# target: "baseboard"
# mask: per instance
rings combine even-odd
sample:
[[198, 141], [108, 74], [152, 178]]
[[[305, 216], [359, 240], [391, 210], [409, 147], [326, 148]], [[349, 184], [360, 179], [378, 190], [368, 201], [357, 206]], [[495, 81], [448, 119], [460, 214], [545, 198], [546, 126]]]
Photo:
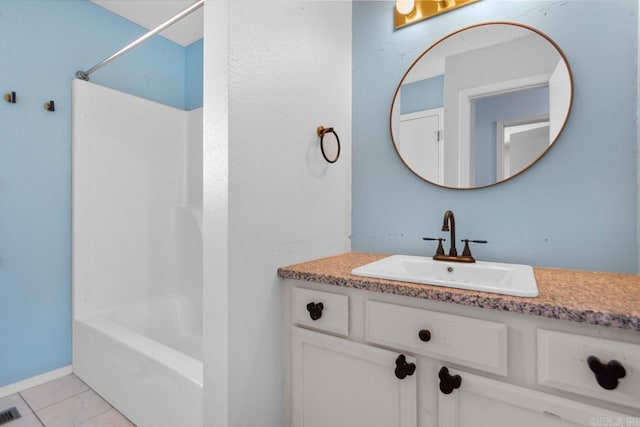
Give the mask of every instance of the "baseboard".
[[0, 388], [0, 398], [22, 391], [27, 389], [64, 376], [72, 373], [72, 364], [64, 367], [41, 374], [24, 380], [1, 387]]

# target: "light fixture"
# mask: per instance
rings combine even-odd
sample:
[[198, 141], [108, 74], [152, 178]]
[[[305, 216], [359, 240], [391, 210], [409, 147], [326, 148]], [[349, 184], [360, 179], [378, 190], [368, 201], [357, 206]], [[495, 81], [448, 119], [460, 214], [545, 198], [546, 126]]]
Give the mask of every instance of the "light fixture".
[[395, 25], [395, 30], [455, 9], [481, 0], [396, 0], [396, 6], [394, 7]]
[[395, 5], [396, 12], [402, 15], [408, 15], [414, 10], [415, 6], [415, 0], [396, 0], [396, 7]]

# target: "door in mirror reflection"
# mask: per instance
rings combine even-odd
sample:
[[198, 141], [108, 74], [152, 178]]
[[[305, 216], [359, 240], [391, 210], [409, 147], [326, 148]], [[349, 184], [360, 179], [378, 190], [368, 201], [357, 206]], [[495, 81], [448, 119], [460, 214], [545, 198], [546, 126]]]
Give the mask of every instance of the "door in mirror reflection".
[[443, 178], [441, 174], [442, 169], [441, 160], [442, 162], [441, 134], [443, 115], [443, 109], [439, 108], [409, 114], [401, 115], [399, 131], [400, 138], [399, 139], [400, 149], [407, 154], [408, 166], [426, 179], [433, 182], [441, 182]]
[[[557, 45], [545, 35], [531, 28], [519, 24], [501, 23], [486, 23], [463, 29], [447, 36], [426, 50], [409, 68], [397, 88], [391, 108], [390, 120], [393, 143], [401, 159], [410, 170], [425, 180], [444, 187], [468, 189], [490, 186], [516, 176], [529, 167], [545, 154], [557, 139], [569, 115], [572, 99], [572, 81], [569, 66]], [[516, 126], [528, 126], [527, 130]]]
[[[524, 169], [536, 160], [552, 143], [548, 134], [549, 100], [549, 86], [547, 84], [537, 87], [518, 89], [504, 93], [479, 96], [471, 100], [471, 129], [470, 136], [471, 166], [469, 179], [474, 187], [484, 187], [506, 179]], [[527, 157], [521, 157], [519, 162], [509, 163], [511, 167], [505, 168], [503, 161], [510, 158], [502, 154], [508, 152], [509, 139], [505, 140], [505, 129], [512, 130], [514, 126], [525, 125], [546, 120], [547, 126], [547, 135], [544, 141], [530, 141]]]
[[541, 120], [523, 124], [516, 123], [507, 125], [501, 124], [498, 125], [498, 148], [496, 165], [497, 179], [501, 180], [509, 177], [533, 163], [537, 158], [549, 145], [549, 122], [546, 118]]

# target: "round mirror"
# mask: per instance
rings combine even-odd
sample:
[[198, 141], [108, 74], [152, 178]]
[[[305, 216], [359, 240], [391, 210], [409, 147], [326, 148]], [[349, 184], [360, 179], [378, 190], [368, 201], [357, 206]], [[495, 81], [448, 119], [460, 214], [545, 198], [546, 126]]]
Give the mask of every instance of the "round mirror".
[[572, 77], [569, 65], [559, 47], [546, 35], [532, 28], [520, 24], [497, 22], [481, 24], [459, 30], [441, 39], [422, 53], [406, 72], [396, 89], [390, 113], [391, 136], [396, 150], [404, 163], [412, 172], [429, 182], [443, 187], [459, 189], [481, 188], [505, 181], [521, 173], [542, 157], [555, 142], [566, 123], [572, 104]]

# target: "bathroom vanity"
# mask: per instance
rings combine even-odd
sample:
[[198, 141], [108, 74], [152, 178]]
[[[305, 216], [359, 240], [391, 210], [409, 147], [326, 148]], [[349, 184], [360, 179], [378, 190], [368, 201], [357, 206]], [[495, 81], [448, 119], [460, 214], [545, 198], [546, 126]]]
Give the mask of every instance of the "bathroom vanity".
[[380, 259], [386, 255], [349, 253], [278, 269], [285, 287], [285, 366], [289, 366], [285, 389], [289, 427], [371, 427], [576, 426], [640, 426], [640, 280], [638, 276], [535, 268], [539, 294], [535, 299], [353, 276], [350, 270]]

